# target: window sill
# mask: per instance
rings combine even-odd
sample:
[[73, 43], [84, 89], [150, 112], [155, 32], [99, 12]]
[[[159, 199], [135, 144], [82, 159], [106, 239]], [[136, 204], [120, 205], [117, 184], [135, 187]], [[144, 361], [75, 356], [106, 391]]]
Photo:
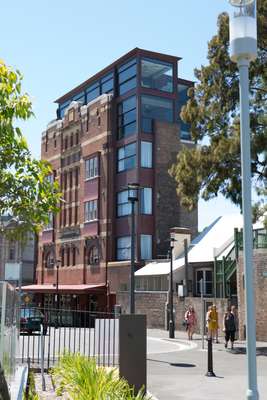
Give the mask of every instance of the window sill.
[[95, 179], [100, 178], [100, 175], [96, 175], [96, 176], [84, 179], [85, 182], [94, 180]]
[[51, 228], [47, 228], [43, 229], [42, 233], [43, 232], [48, 232], [53, 231], [53, 230], [52, 226]]
[[92, 220], [84, 221], [84, 224], [93, 223], [94, 222], [98, 222], [99, 220], [100, 219], [96, 219]]

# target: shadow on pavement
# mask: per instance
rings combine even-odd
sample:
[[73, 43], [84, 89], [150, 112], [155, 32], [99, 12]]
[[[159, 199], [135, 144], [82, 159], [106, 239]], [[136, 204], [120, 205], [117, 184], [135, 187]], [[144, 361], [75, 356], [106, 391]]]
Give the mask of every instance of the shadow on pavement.
[[176, 367], [189, 368], [196, 367], [196, 365], [195, 364], [185, 363], [173, 363], [165, 361], [157, 360], [153, 359], [149, 359], [148, 357], [147, 361], [150, 361], [160, 363], [167, 364], [171, 366]]
[[[234, 354], [246, 354], [246, 348], [244, 347], [236, 347], [232, 350], [230, 350], [228, 351]], [[267, 347], [257, 347], [256, 350], [256, 355], [259, 356], [267, 356]]]

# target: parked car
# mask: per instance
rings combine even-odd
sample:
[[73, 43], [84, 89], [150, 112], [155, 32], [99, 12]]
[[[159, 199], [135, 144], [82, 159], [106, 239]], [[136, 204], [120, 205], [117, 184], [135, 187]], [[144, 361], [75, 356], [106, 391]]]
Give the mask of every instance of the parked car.
[[41, 327], [43, 327], [43, 334], [46, 335], [47, 331], [47, 320], [45, 316], [40, 310], [33, 308], [23, 308], [21, 309], [20, 322], [20, 332], [26, 332], [29, 334], [31, 334], [36, 331], [41, 332]]

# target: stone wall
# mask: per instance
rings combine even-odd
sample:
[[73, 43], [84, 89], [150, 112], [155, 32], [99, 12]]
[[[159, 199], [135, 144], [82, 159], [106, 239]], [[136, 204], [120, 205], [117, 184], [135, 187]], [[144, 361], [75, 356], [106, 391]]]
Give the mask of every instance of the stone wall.
[[[147, 314], [147, 324], [148, 328], [166, 328], [166, 309], [168, 296], [168, 292], [136, 292], [135, 297], [136, 314]], [[197, 332], [200, 333], [201, 313], [201, 302], [199, 297], [192, 297], [180, 298], [174, 294], [175, 324], [177, 330], [185, 330], [182, 324], [184, 317], [184, 315], [190, 304], [191, 306], [192, 304], [196, 312], [198, 322], [197, 323]], [[129, 294], [126, 292], [118, 292], [116, 303], [121, 305], [123, 314], [129, 311]], [[228, 299], [217, 299], [216, 304], [219, 315], [219, 323], [221, 329], [222, 327], [223, 314], [228, 304]], [[209, 305], [213, 303], [213, 299], [209, 298], [205, 298], [205, 309]], [[205, 310], [204, 311], [204, 325], [205, 323]]]
[[[255, 304], [256, 326], [256, 334], [257, 340], [262, 341], [267, 341], [267, 249], [255, 249], [253, 256], [254, 277], [255, 299]], [[245, 337], [245, 305], [244, 280], [243, 257], [241, 252], [239, 259], [237, 273], [238, 306], [239, 312], [239, 324], [240, 336], [243, 340]]]

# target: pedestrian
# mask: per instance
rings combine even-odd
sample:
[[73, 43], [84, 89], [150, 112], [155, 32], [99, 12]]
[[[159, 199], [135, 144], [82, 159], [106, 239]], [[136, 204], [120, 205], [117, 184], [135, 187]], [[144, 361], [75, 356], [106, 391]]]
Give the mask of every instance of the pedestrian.
[[208, 311], [206, 315], [206, 321], [208, 332], [208, 339], [215, 339], [217, 344], [218, 342], [219, 344], [218, 337], [218, 332], [219, 328], [218, 319], [218, 314], [215, 303], [213, 306], [209, 306]]
[[235, 316], [232, 310], [231, 311], [231, 307], [229, 307], [224, 315], [223, 324], [223, 330], [225, 333], [225, 348], [229, 347], [228, 346], [229, 338], [231, 342], [231, 349], [233, 349], [234, 341], [235, 341], [236, 323]]
[[195, 332], [195, 328], [197, 323], [197, 319], [195, 311], [192, 305], [191, 304], [185, 314], [185, 319], [187, 326], [188, 340], [192, 340], [193, 338], [193, 333]]

